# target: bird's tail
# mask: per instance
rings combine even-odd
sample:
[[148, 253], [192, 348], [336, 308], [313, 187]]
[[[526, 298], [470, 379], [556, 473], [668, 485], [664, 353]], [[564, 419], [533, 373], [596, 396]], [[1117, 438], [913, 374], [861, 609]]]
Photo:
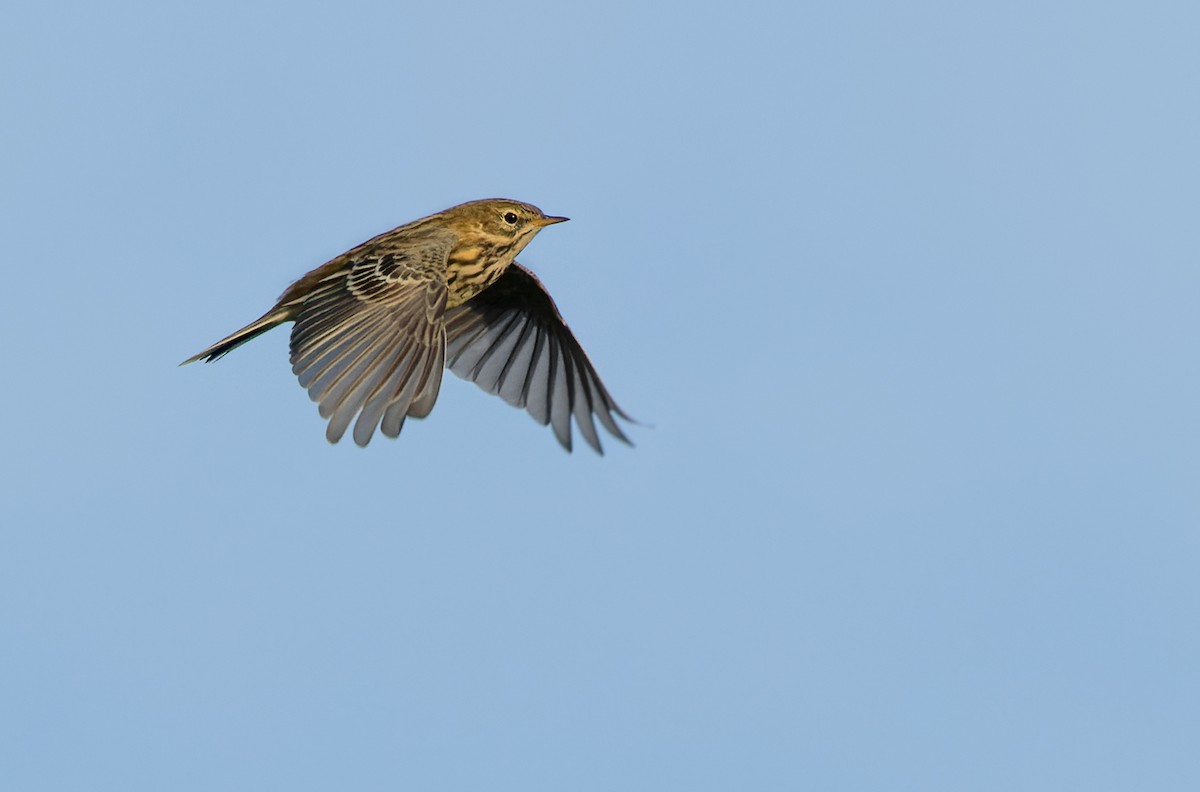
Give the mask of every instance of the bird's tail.
[[202, 359], [207, 362], [215, 361], [235, 348], [282, 323], [293, 319], [292, 311], [285, 307], [277, 307], [259, 319], [184, 361], [180, 365], [185, 365]]

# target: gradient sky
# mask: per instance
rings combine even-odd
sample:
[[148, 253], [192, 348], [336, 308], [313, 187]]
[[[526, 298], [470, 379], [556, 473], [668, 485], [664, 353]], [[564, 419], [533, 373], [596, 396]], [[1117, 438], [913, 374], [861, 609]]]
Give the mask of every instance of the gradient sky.
[[[1194, 3], [533, 3], [458, 4], [20, 3], [7, 9], [0, 35], [0, 224], [5, 265], [4, 482], [0, 502], [0, 772], [11, 790], [1021, 790], [1200, 789], [1200, 372], [1196, 366], [1200, 183], [1200, 11]], [[289, 370], [286, 330], [276, 330], [211, 366], [176, 363], [260, 315], [291, 280], [371, 235], [463, 200], [511, 196], [573, 219], [540, 235], [520, 259], [543, 278], [618, 401], [646, 425], [630, 429], [637, 448], [567, 454], [529, 417], [451, 375], [432, 416], [366, 448], [325, 443], [323, 422]]]

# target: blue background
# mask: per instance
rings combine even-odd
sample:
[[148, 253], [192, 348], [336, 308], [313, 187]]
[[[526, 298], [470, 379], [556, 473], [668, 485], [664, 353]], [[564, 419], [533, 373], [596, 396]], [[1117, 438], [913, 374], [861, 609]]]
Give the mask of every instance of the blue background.
[[[493, 3], [441, 4], [23, 3], [8, 8], [0, 35], [0, 227], [3, 249], [3, 527], [0, 531], [0, 771], [9, 790], [1200, 789], [1200, 437], [1197, 338], [1200, 81], [1195, 3]], [[499, 194], [574, 218], [544, 232], [521, 258], [543, 278], [621, 405], [652, 427], [632, 427], [637, 448], [563, 454], [547, 428], [451, 376], [431, 417], [365, 449], [325, 443], [323, 423], [288, 369], [286, 330], [276, 330], [210, 367], [175, 364], [261, 314], [291, 280], [373, 234], [461, 201]]]

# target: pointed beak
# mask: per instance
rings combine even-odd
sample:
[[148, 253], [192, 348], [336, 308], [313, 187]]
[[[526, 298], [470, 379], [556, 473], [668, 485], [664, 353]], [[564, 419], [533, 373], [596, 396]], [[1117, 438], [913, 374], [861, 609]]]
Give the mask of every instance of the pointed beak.
[[543, 227], [567, 221], [570, 219], [566, 217], [550, 216], [546, 216], [538, 220], [537, 223], [539, 227]]

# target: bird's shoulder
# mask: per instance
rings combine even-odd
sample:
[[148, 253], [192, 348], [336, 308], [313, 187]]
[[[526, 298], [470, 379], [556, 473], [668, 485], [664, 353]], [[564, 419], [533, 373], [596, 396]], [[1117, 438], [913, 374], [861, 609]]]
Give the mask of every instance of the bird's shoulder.
[[421, 280], [444, 281], [446, 265], [457, 238], [449, 230], [426, 223], [412, 223], [380, 234], [350, 249], [304, 275], [288, 287], [279, 299], [278, 305], [299, 304], [321, 284], [347, 276], [358, 279], [371, 278], [386, 282]]

